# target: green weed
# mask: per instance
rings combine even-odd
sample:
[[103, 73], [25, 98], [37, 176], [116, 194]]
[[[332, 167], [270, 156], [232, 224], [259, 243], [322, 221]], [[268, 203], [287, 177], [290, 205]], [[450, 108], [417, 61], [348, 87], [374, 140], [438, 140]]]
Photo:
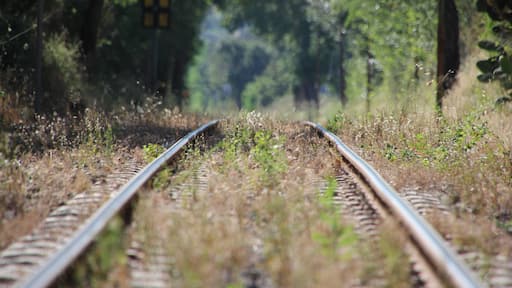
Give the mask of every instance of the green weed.
[[[106, 287], [116, 283], [109, 283], [109, 278], [114, 269], [118, 269], [126, 265], [127, 261], [124, 248], [125, 244], [123, 240], [124, 222], [119, 216], [109, 222], [107, 226], [90, 248], [89, 252], [80, 258], [64, 276], [57, 280], [56, 287]], [[120, 279], [114, 279], [115, 282]]]
[[283, 150], [284, 138], [280, 137], [274, 137], [270, 131], [266, 130], [260, 130], [255, 133], [254, 138], [255, 145], [250, 149], [250, 156], [257, 164], [261, 171], [260, 180], [265, 184], [272, 185], [278, 182], [280, 174], [286, 171], [287, 167], [286, 160], [286, 156]]
[[255, 129], [242, 123], [238, 123], [232, 128], [227, 131], [225, 139], [217, 145], [216, 150], [221, 150], [224, 154], [224, 162], [223, 169], [231, 169], [240, 170], [244, 168], [258, 169], [259, 173], [258, 177], [261, 184], [265, 186], [271, 186], [277, 184], [280, 176], [287, 168], [287, 162], [284, 150], [284, 144], [286, 139], [272, 134], [272, 131], [263, 129]]
[[143, 146], [144, 158], [144, 160], [148, 163], [152, 162], [154, 160], [162, 154], [165, 150], [165, 149], [162, 145], [151, 143], [150, 143]]
[[[404, 131], [380, 136], [382, 130], [391, 128], [389, 127], [380, 127], [375, 131], [371, 131], [373, 137], [375, 137], [375, 145], [366, 146], [369, 149], [374, 149], [380, 146], [380, 154], [385, 158], [391, 161], [400, 161], [405, 163], [414, 162], [443, 171], [453, 168], [453, 166], [458, 164], [463, 159], [476, 147], [481, 144], [490, 133], [486, 122], [481, 120], [481, 113], [474, 113], [469, 114], [455, 122], [451, 123], [444, 119], [438, 119], [438, 132], [428, 134], [423, 131], [416, 132], [410, 131]], [[390, 124], [397, 125], [392, 122], [385, 123], [387, 120], [378, 120], [383, 121], [382, 126]], [[381, 144], [380, 137], [384, 138], [388, 140]]]
[[347, 225], [341, 221], [341, 216], [339, 212], [339, 208], [334, 204], [333, 199], [337, 186], [335, 178], [329, 177], [327, 180], [328, 185], [324, 192], [320, 195], [318, 200], [320, 208], [319, 211], [320, 225], [313, 231], [311, 236], [313, 240], [319, 244], [323, 253], [328, 257], [347, 259], [351, 257], [354, 251], [351, 248], [357, 243], [358, 239], [357, 235], [351, 226]]
[[[148, 164], [157, 158], [166, 150], [162, 145], [150, 143], [143, 146], [144, 159]], [[165, 167], [159, 171], [152, 181], [152, 188], [159, 188], [167, 186], [170, 182], [170, 178], [172, 174], [172, 172], [169, 168]]]
[[345, 125], [349, 124], [347, 119], [345, 115], [341, 112], [337, 112], [330, 120], [329, 118], [326, 127], [326, 129], [335, 133], [336, 133], [342, 129]]

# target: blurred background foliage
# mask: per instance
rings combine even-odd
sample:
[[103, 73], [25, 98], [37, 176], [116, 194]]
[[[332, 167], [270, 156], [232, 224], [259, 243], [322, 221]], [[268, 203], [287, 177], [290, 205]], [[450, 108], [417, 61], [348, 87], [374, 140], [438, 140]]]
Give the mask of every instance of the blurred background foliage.
[[[136, 0], [44, 0], [43, 20], [43, 62], [44, 114], [80, 113], [85, 107], [94, 106], [108, 111], [127, 105], [138, 106], [148, 97], [156, 97], [166, 105], [192, 111], [212, 111], [267, 109], [277, 106], [290, 111], [303, 106], [318, 112], [323, 98], [332, 100], [328, 103], [338, 103], [336, 109], [359, 105], [365, 113], [386, 106], [402, 106], [412, 102], [434, 108], [436, 85], [436, 61], [438, 5], [442, 0], [415, 1], [411, 0], [298, 0], [276, 1], [214, 0], [171, 0], [170, 29], [156, 31], [142, 27], [141, 2]], [[3, 123], [30, 119], [34, 116], [34, 79], [36, 47], [35, 38], [38, 0], [5, 0], [0, 3], [0, 112]], [[488, 58], [471, 60], [482, 72], [478, 79], [484, 82], [500, 82], [504, 96], [497, 96], [495, 100], [508, 101], [512, 87], [511, 40], [511, 7], [507, 0], [455, 0], [459, 14], [461, 63], [475, 53], [475, 46], [489, 51]], [[158, 53], [158, 66], [153, 68], [155, 42]], [[156, 68], [156, 80], [150, 77]]]

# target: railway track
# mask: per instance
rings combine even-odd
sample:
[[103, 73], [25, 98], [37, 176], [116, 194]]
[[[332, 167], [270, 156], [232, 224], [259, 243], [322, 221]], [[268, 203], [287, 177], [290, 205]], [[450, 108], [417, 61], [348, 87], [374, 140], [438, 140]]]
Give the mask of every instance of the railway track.
[[[212, 121], [185, 136], [145, 168], [133, 167], [112, 183], [128, 182], [113, 194], [94, 190], [76, 197], [56, 210], [30, 235], [13, 244], [0, 254], [0, 287], [48, 287], [68, 271], [75, 261], [90, 249], [92, 243], [116, 215], [124, 212], [128, 228], [125, 234], [129, 238], [125, 253], [128, 259], [125, 270], [131, 280], [125, 286], [138, 287], [167, 287], [174, 278], [183, 280], [184, 272], [177, 269], [179, 256], [169, 257], [167, 243], [171, 240], [165, 237], [151, 241], [151, 245], [143, 244], [147, 239], [141, 231], [154, 224], [137, 217], [141, 212], [133, 208], [139, 204], [130, 204], [143, 196], [148, 190], [147, 182], [178, 155], [191, 142], [221, 125], [218, 121]], [[422, 287], [450, 286], [459, 287], [483, 287], [482, 283], [426, 221], [383, 180], [374, 169], [361, 159], [334, 135], [317, 124], [306, 122], [293, 127], [303, 130], [292, 135], [306, 144], [315, 133], [328, 139], [342, 159], [330, 168], [335, 176], [336, 190], [332, 196], [344, 216], [354, 223], [355, 229], [363, 238], [374, 239], [379, 237], [379, 228], [385, 221], [393, 221], [398, 233], [405, 235], [406, 240], [404, 244], [409, 256], [408, 269], [411, 275], [409, 286]], [[146, 205], [146, 210], [159, 211], [170, 218], [189, 213], [205, 213], [205, 219], [214, 223], [231, 222], [247, 235], [240, 241], [246, 243], [240, 250], [243, 260], [231, 255], [242, 268], [225, 267], [221, 272], [224, 283], [233, 283], [237, 278], [243, 287], [268, 287], [291, 286], [290, 282], [281, 282], [273, 278], [284, 270], [276, 274], [263, 268], [270, 262], [266, 253], [268, 237], [263, 231], [262, 223], [270, 225], [261, 215], [253, 215], [247, 211], [262, 211], [257, 203], [268, 200], [271, 193], [265, 186], [259, 186], [258, 179], [253, 177], [233, 188], [225, 183], [227, 191], [241, 190], [242, 197], [236, 200], [235, 209], [219, 209], [220, 212], [209, 212], [209, 206], [200, 206], [203, 211], [191, 204], [201, 199], [207, 205], [222, 205], [231, 201], [228, 195], [216, 196], [215, 183], [209, 183], [216, 173], [205, 164], [192, 167], [178, 180], [177, 176], [172, 178], [170, 187], [154, 197], [159, 200]], [[304, 191], [317, 191], [321, 194], [328, 190], [328, 183], [311, 168], [310, 177], [303, 177]], [[356, 280], [345, 286], [360, 287], [379, 285], [379, 279], [364, 283]], [[287, 151], [289, 160], [299, 157], [300, 151]], [[319, 196], [305, 193], [300, 197], [313, 198]], [[418, 195], [408, 195], [413, 204]], [[307, 159], [301, 165], [314, 160], [301, 155]], [[287, 199], [282, 190], [278, 195]], [[185, 224], [173, 223], [175, 228]], [[256, 131], [261, 127], [252, 123]], [[180, 171], [173, 171], [173, 175], [179, 175]], [[318, 163], [322, 163], [322, 159], [315, 158]], [[180, 286], [187, 286], [183, 281]], [[215, 161], [213, 166], [220, 165]]]

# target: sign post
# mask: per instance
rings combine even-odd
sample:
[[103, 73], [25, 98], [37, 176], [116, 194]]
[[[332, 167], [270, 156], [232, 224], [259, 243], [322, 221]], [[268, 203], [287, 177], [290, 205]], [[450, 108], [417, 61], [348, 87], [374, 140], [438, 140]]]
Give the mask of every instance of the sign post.
[[159, 29], [170, 29], [170, 0], [142, 0], [142, 7], [143, 11], [142, 18], [143, 27], [154, 30], [153, 33], [154, 33], [152, 43], [153, 56], [152, 58], [151, 81], [151, 85], [154, 90], [158, 89], [158, 58], [159, 51], [158, 50], [158, 43]]
[[34, 106], [36, 114], [40, 114], [42, 109], [41, 108], [43, 95], [42, 74], [42, 52], [43, 48], [42, 31], [42, 22], [44, 7], [44, 0], [39, 0], [38, 3], [37, 24], [36, 49], [36, 58], [35, 81], [36, 82], [35, 93]]

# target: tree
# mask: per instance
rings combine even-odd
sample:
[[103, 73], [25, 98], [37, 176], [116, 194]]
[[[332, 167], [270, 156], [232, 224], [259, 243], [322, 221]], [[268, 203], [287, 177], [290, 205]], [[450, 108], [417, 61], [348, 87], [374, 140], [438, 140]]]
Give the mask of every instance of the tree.
[[437, 83], [436, 106], [439, 111], [442, 107], [442, 100], [447, 90], [452, 86], [456, 79], [456, 75], [460, 65], [459, 42], [459, 24], [457, 8], [454, 0], [439, 0], [438, 13], [438, 28], [437, 41], [438, 45], [437, 52]]
[[493, 23], [492, 32], [494, 35], [494, 40], [483, 40], [478, 43], [479, 47], [490, 52], [492, 56], [485, 60], [478, 61], [477, 66], [482, 73], [478, 76], [478, 80], [482, 82], [486, 82], [498, 81], [507, 94], [497, 99], [496, 103], [499, 104], [512, 101], [512, 45], [510, 44], [512, 39], [512, 3], [503, 0], [490, 2], [483, 0], [479, 0], [476, 5], [479, 12], [487, 13]]
[[297, 79], [293, 89], [296, 103], [304, 101], [311, 103], [318, 109], [319, 102], [318, 93], [320, 84], [325, 81], [332, 53], [336, 50], [336, 41], [322, 26], [311, 20], [309, 15], [310, 1], [304, 0], [276, 1], [256, 1], [226, 0], [224, 4], [229, 27], [233, 28], [248, 24], [252, 25], [257, 33], [265, 37], [282, 50], [292, 53], [295, 57], [291, 68]]
[[86, 58], [86, 62], [90, 68], [95, 61], [96, 50], [97, 44], [98, 31], [100, 26], [100, 22], [102, 18], [102, 12], [104, 4], [104, 0], [89, 0], [87, 8], [85, 12], [84, 22], [82, 26], [81, 33], [82, 52]]

